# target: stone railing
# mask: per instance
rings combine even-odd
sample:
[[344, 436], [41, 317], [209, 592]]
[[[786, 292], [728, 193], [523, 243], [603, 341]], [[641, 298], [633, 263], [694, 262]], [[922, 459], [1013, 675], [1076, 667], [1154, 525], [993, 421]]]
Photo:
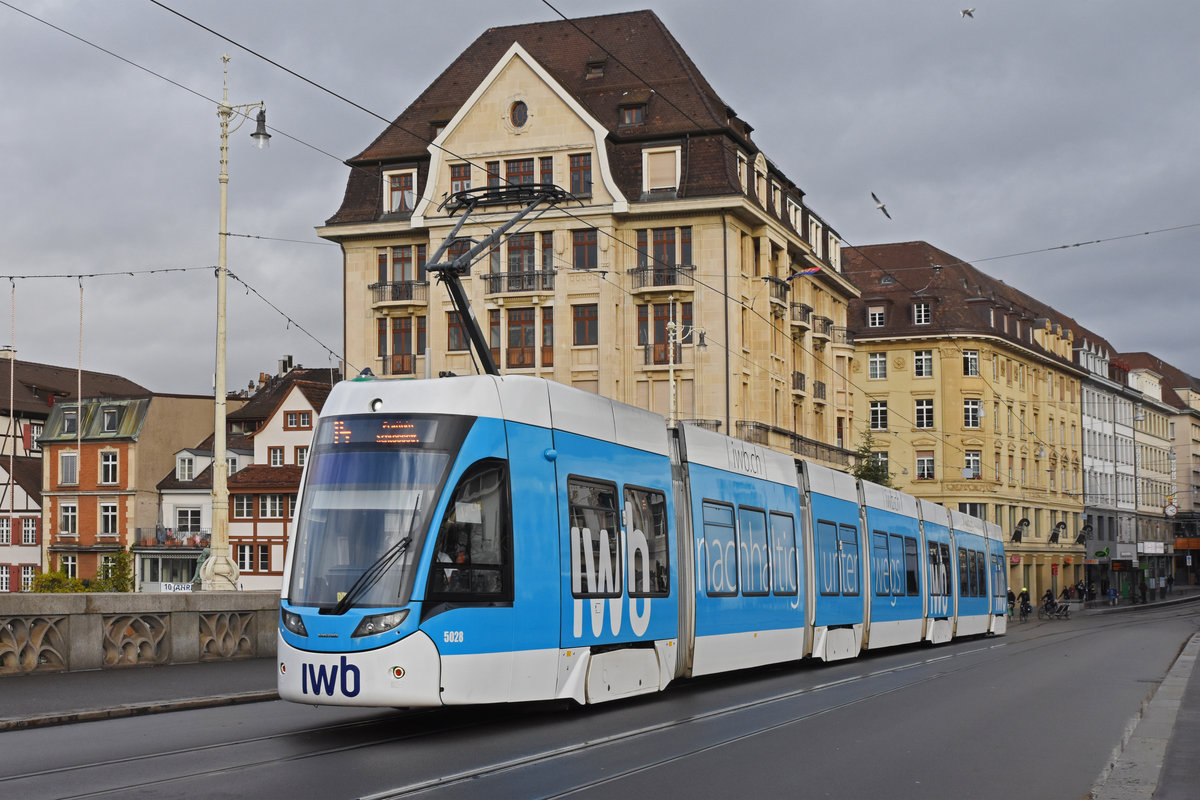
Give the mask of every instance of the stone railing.
[[272, 656], [276, 650], [279, 596], [277, 592], [201, 592], [164, 594], [36, 594], [26, 593], [0, 594], [0, 677], [38, 672], [60, 672], [228, 660]]

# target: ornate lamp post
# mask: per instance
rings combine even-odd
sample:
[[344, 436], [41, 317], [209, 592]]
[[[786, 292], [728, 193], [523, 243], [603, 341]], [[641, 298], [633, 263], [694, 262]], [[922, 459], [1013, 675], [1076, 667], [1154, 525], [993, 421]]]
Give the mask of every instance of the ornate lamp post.
[[224, 73], [223, 96], [218, 108], [221, 132], [219, 227], [217, 278], [217, 306], [216, 361], [214, 385], [215, 406], [212, 474], [213, 488], [211, 553], [200, 569], [204, 590], [233, 590], [237, 589], [238, 569], [230, 554], [228, 527], [229, 514], [228, 469], [226, 449], [226, 267], [228, 159], [228, 137], [248, 120], [250, 111], [257, 109], [256, 130], [251, 136], [256, 146], [260, 148], [268, 147], [270, 135], [266, 130], [265, 107], [262, 102], [232, 106], [228, 100], [228, 55], [223, 55]]

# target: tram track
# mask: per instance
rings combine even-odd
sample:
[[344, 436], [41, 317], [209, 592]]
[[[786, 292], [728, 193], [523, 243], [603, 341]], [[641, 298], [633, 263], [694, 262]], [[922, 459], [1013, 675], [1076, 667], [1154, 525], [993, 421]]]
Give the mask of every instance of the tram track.
[[[555, 788], [547, 797], [570, 797], [825, 715], [991, 663], [993, 659], [971, 659], [979, 654], [1010, 649], [1010, 653], [1062, 645], [1075, 639], [1102, 635], [1106, 631], [1145, 624], [1146, 615], [1068, 630], [1062, 622], [1043, 623], [1031, 631], [1016, 630], [1012, 636], [963, 642], [963, 648], [948, 652], [941, 649], [879, 652], [881, 658], [925, 655], [871, 670], [872, 658], [826, 666], [863, 667], [830, 680], [726, 704], [708, 710], [627, 730], [619, 730], [531, 753], [497, 760], [363, 796], [369, 800], [430, 796], [447, 789], [449, 795], [479, 788], [481, 781], [496, 780], [599, 753], [620, 743], [642, 740], [656, 743], [640, 750], [658, 757], [638, 759], [624, 768]], [[33, 787], [45, 781], [66, 780], [80, 791], [55, 796], [81, 798], [123, 796], [138, 792], [155, 797], [169, 792], [171, 786], [207, 779], [233, 781], [256, 770], [395, 745], [429, 737], [446, 736], [455, 742], [471, 731], [485, 731], [497, 725], [520, 724], [522, 714], [545, 714], [542, 706], [407, 710], [364, 719], [121, 757], [21, 773], [0, 778], [0, 789], [11, 796], [24, 796], [21, 786]], [[923, 668], [927, 671], [899, 681], [762, 724], [745, 725], [747, 712], [773, 709], [782, 714], [784, 704], [862, 682], [891, 678]], [[691, 685], [699, 689], [734, 689], [746, 674]], [[1155, 618], [1192, 617], [1200, 628], [1200, 617], [1191, 609], [1149, 611]], [[727, 736], [704, 731], [703, 725], [739, 718]], [[671, 736], [691, 728], [701, 741], [690, 747], [671, 748], [671, 741], [684, 741], [688, 736]], [[783, 670], [815, 665], [798, 662]], [[563, 768], [557, 774], [579, 774], [574, 770]], [[177, 770], [171, 761], [187, 759]], [[136, 778], [157, 771], [158, 777]]]

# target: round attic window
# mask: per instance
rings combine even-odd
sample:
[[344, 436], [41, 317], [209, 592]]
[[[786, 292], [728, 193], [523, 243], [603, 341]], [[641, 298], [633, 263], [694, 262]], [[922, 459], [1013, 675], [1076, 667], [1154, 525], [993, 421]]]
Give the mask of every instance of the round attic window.
[[510, 108], [510, 121], [513, 126], [517, 128], [523, 127], [526, 123], [528, 119], [528, 109], [526, 103], [522, 101], [515, 101]]

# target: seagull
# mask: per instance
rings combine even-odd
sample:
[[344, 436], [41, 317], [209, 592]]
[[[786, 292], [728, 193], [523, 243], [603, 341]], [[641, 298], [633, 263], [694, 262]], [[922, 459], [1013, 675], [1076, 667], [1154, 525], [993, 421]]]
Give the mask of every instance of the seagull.
[[961, 18], [969, 18], [973, 19], [974, 8], [969, 8], [961, 10]]
[[892, 219], [886, 208], [885, 204], [876, 196], [874, 192], [871, 192], [871, 196], [875, 203], [877, 208], [889, 219]]

